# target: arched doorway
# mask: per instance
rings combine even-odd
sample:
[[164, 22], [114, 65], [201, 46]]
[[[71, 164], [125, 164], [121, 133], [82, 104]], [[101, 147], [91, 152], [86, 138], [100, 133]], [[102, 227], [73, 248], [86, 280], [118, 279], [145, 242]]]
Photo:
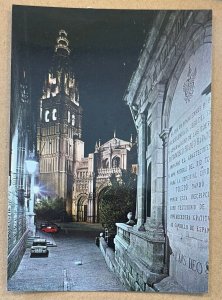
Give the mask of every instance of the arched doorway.
[[99, 192], [97, 198], [97, 222], [100, 223], [100, 211], [101, 205], [103, 198], [104, 195], [108, 188], [108, 186], [106, 186], [102, 188]]
[[86, 222], [87, 220], [87, 214], [88, 204], [87, 197], [86, 195], [82, 195], [79, 199], [77, 203], [77, 222]]

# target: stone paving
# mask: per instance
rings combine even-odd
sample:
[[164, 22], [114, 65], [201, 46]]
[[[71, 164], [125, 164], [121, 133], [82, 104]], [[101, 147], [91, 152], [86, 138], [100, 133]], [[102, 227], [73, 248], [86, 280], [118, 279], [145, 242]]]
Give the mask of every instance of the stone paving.
[[13, 291], [125, 291], [125, 288], [108, 268], [102, 255], [95, 243], [95, 238], [101, 232], [101, 228], [93, 224], [76, 224], [64, 224], [60, 233], [53, 235], [48, 235], [52, 241], [53, 237], [57, 247], [49, 247], [49, 254], [48, 258], [30, 258], [30, 249], [27, 249], [20, 265], [17, 271], [8, 282], [8, 290]]

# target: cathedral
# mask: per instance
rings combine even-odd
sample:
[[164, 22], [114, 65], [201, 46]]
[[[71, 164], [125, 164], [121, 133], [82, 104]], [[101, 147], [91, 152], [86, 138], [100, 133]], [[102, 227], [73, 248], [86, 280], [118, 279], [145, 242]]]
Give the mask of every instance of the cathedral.
[[109, 178], [113, 173], [117, 178], [121, 177], [122, 170], [128, 170], [134, 173], [137, 173], [137, 164], [135, 164], [136, 158], [136, 143], [132, 141], [132, 136], [130, 142], [117, 138], [115, 132], [113, 138], [105, 143], [101, 144], [96, 142], [94, 153], [90, 153], [87, 157], [82, 158], [78, 165], [74, 179], [73, 198], [73, 207], [72, 216], [74, 221], [99, 222], [99, 205], [102, 193], [110, 183]]
[[82, 134], [82, 109], [79, 98], [78, 83], [71, 68], [69, 42], [66, 31], [60, 30], [59, 35], [57, 39], [51, 66], [45, 79], [44, 83], [42, 96], [40, 100], [40, 105], [39, 119], [37, 127], [37, 148], [39, 159], [39, 179], [41, 187], [47, 196], [63, 198], [67, 213], [73, 221], [99, 222], [99, 205], [100, 193], [109, 183], [109, 178], [113, 173], [117, 176], [121, 176], [121, 169], [130, 170], [136, 173], [136, 143], [130, 136], [130, 141], [125, 141], [116, 137], [115, 131], [113, 138], [102, 145], [100, 141], [96, 142], [94, 153], [90, 153], [87, 157], [84, 157], [84, 143], [81, 138]]

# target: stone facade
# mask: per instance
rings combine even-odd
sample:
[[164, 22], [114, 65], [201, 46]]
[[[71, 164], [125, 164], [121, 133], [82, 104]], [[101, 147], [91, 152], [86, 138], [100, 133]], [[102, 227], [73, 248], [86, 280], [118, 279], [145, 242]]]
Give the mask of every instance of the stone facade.
[[136, 144], [131, 141], [130, 142], [119, 139], [115, 135], [112, 139], [101, 145], [100, 142], [95, 145], [95, 152], [88, 155], [88, 157], [82, 159], [79, 163], [74, 177], [72, 215], [74, 221], [99, 222], [99, 204], [102, 193], [110, 183], [109, 177], [113, 174], [115, 174], [117, 178], [121, 176], [121, 170], [129, 170], [133, 172], [137, 172], [136, 157]]
[[12, 72], [12, 77], [13, 85], [11, 103], [11, 116], [10, 139], [10, 157], [8, 195], [8, 277], [11, 277], [16, 270], [26, 249], [26, 243], [27, 237], [33, 234], [32, 227], [34, 226], [32, 215], [33, 217], [32, 202], [30, 188], [31, 175], [27, 173], [26, 162], [30, 150], [33, 150], [33, 145], [30, 139], [30, 90], [29, 86], [28, 75], [21, 65], [15, 48], [13, 48], [12, 55], [12, 61], [13, 65]]
[[118, 264], [117, 272], [122, 280], [134, 290], [149, 290], [165, 291], [167, 285], [172, 287], [172, 291], [189, 292], [206, 292], [208, 288], [208, 240], [209, 224], [210, 122], [211, 84], [211, 32], [212, 20], [210, 11], [176, 11], [172, 12], [162, 11], [157, 15], [143, 50], [136, 70], [133, 75], [125, 95], [125, 100], [131, 111], [138, 133], [138, 172], [136, 226], [132, 227], [122, 224], [117, 224], [117, 234], [115, 238], [115, 244], [116, 248], [115, 257]]

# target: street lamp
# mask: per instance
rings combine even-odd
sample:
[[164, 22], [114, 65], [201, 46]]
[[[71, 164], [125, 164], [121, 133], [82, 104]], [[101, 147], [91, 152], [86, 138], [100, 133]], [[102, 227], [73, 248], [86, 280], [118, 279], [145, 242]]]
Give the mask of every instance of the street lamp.
[[35, 185], [34, 188], [34, 194], [38, 194], [40, 191], [40, 189], [38, 185]]
[[35, 215], [34, 211], [35, 199], [35, 194], [36, 190], [35, 183], [35, 174], [37, 170], [38, 164], [34, 157], [29, 157], [25, 162], [27, 171], [31, 177], [30, 196], [30, 202], [28, 214], [28, 225], [29, 231], [31, 236], [35, 236], [36, 231], [35, 222]]

